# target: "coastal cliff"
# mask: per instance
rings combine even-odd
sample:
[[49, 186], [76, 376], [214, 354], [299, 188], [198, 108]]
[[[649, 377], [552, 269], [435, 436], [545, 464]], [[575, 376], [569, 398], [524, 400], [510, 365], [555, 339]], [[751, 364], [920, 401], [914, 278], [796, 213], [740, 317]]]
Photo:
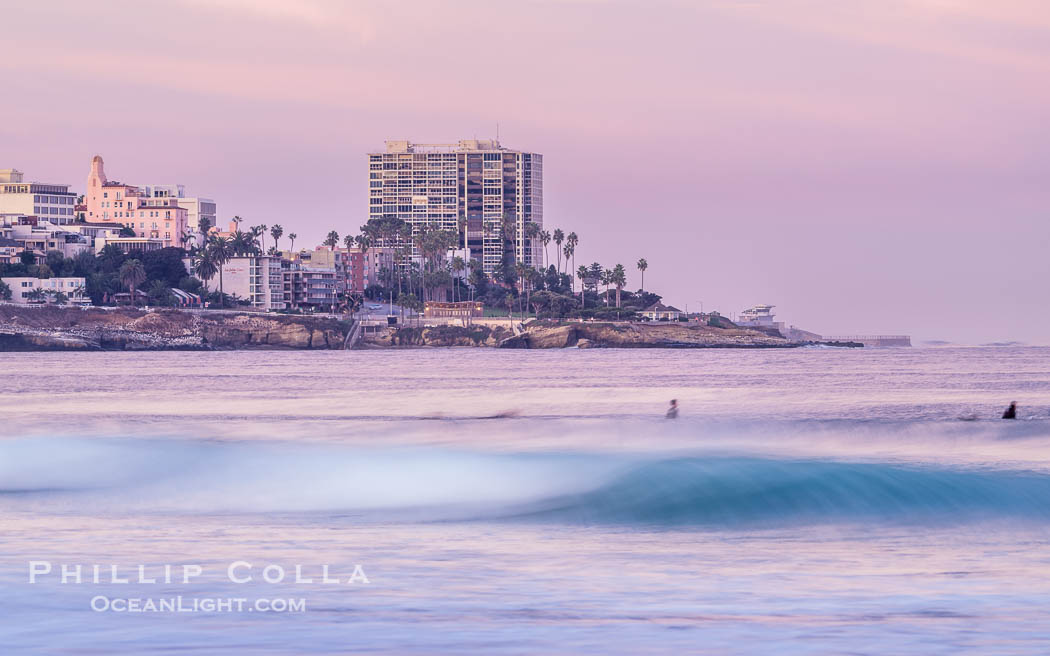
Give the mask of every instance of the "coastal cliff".
[[532, 349], [565, 348], [569, 347], [590, 348], [783, 348], [800, 345], [783, 338], [741, 328], [721, 328], [696, 324], [674, 323], [555, 322], [551, 321], [537, 321], [528, 324], [516, 335], [507, 327], [475, 325], [470, 327], [454, 326], [405, 327], [381, 331], [362, 340], [362, 347], [440, 347], [467, 346]]
[[0, 305], [0, 351], [76, 350], [212, 350], [258, 348], [315, 349], [342, 349], [347, 331], [347, 324], [330, 318], [234, 312], [193, 312], [165, 309], [149, 311], [126, 308], [113, 309], [48, 306]]

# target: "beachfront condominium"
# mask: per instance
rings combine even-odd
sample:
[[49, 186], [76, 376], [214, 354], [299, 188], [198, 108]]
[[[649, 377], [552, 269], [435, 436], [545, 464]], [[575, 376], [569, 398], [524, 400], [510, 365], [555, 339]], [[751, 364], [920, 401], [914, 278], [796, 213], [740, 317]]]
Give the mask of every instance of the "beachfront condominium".
[[24, 181], [24, 175], [20, 170], [13, 169], [0, 169], [0, 213], [32, 216], [56, 225], [68, 225], [74, 222], [74, 208], [76, 201], [76, 194], [70, 191], [68, 185]]
[[514, 260], [534, 267], [542, 264], [542, 246], [538, 239], [529, 237], [526, 226], [532, 222], [542, 229], [543, 214], [542, 155], [503, 148], [498, 141], [473, 139], [451, 144], [419, 144], [406, 141], [385, 141], [385, 152], [368, 153], [369, 219], [392, 217], [408, 222], [415, 232], [424, 227], [458, 231], [460, 216], [466, 221], [466, 245], [472, 258], [482, 262], [486, 273], [491, 274], [500, 266], [504, 252], [504, 238], [514, 241]]

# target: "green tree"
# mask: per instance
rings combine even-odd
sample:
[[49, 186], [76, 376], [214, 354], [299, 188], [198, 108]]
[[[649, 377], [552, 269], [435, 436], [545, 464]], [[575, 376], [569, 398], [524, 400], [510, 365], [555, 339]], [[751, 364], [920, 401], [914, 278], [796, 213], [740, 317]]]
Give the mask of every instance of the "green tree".
[[141, 261], [146, 272], [148, 281], [160, 280], [168, 287], [174, 287], [187, 273], [183, 260], [184, 254], [181, 249], [174, 247], [169, 247], [146, 252], [141, 255]]
[[338, 232], [333, 230], [329, 232], [324, 241], [323, 244], [327, 246], [332, 250], [338, 245], [339, 241], [339, 237]]
[[644, 274], [648, 266], [648, 264], [645, 258], [638, 259], [637, 265], [636, 265], [641, 274], [641, 290], [644, 294]]
[[174, 295], [172, 294], [171, 289], [163, 280], [153, 280], [147, 292], [151, 304], [162, 306], [172, 306]]
[[398, 296], [397, 301], [402, 308], [406, 308], [417, 311], [421, 311], [423, 308], [423, 304], [415, 294], [411, 293], [406, 293]]
[[146, 273], [141, 261], [134, 259], [125, 262], [121, 267], [119, 273], [119, 279], [122, 285], [127, 288], [133, 304], [137, 306], [136, 288], [146, 280]]
[[290, 250], [294, 252], [294, 242], [297, 238], [297, 234], [295, 233], [291, 233], [290, 232], [289, 237], [291, 243]]
[[12, 291], [9, 285], [4, 282], [0, 279], [0, 300], [9, 301], [12, 299]]

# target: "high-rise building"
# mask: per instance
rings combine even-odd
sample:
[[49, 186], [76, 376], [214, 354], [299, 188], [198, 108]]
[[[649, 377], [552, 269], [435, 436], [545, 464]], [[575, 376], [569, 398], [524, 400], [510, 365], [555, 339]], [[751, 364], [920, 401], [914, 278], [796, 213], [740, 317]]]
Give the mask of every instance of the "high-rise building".
[[491, 274], [503, 261], [505, 240], [513, 242], [513, 260], [537, 267], [542, 263], [542, 246], [538, 240], [528, 236], [526, 226], [531, 223], [542, 229], [543, 214], [542, 155], [508, 149], [495, 140], [463, 140], [453, 144], [418, 144], [407, 141], [385, 141], [385, 152], [368, 154], [369, 202], [369, 219], [392, 217], [406, 221], [416, 231], [423, 227], [458, 231], [461, 216], [466, 222], [466, 245], [473, 259], [481, 261], [486, 272]]
[[15, 169], [0, 169], [0, 213], [8, 213], [32, 216], [56, 225], [67, 225], [75, 222], [74, 209], [77, 195], [70, 191], [68, 185], [34, 182], [25, 182], [23, 173]]

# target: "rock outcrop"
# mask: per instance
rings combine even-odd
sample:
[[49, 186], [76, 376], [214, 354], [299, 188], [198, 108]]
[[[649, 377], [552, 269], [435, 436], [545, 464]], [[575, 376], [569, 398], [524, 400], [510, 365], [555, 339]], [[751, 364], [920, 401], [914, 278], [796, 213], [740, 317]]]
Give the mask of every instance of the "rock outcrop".
[[124, 308], [119, 309], [0, 305], [0, 351], [23, 350], [193, 350], [267, 348], [310, 349], [342, 349], [349, 324], [331, 318], [239, 312], [199, 312], [165, 309], [149, 311]]
[[368, 335], [359, 343], [363, 347], [495, 347], [504, 339], [512, 334], [509, 329], [501, 326], [492, 327], [480, 325], [466, 326], [440, 325], [438, 326], [405, 326], [382, 331], [378, 333]]
[[779, 348], [799, 346], [783, 338], [737, 327], [731, 329], [680, 323], [657, 323], [569, 322], [538, 321], [528, 324], [516, 335], [504, 326], [434, 326], [394, 328], [367, 335], [360, 344], [364, 347], [480, 346], [523, 349], [582, 348]]
[[532, 322], [523, 333], [503, 341], [500, 346], [506, 348], [561, 348], [575, 346], [582, 348], [608, 347], [619, 348], [780, 348], [797, 346], [784, 338], [736, 327], [729, 329], [687, 323], [642, 323], [584, 322], [576, 323]]

